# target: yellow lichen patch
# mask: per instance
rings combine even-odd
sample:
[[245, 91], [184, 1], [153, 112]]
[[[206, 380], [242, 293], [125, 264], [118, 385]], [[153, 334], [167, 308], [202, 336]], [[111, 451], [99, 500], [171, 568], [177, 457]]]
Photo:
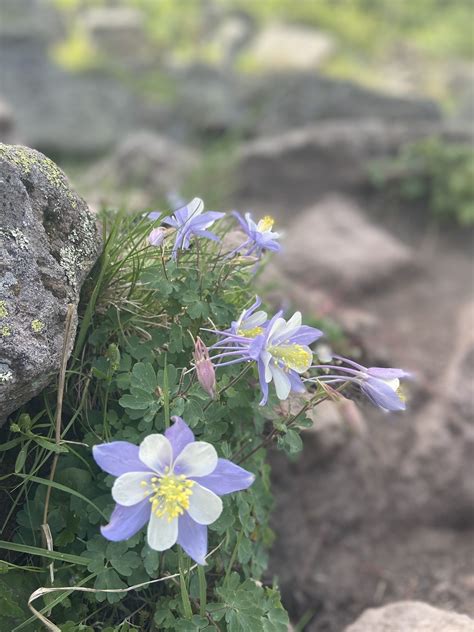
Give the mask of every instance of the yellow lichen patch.
[[268, 215], [264, 217], [259, 221], [257, 226], [259, 231], [267, 231], [271, 230], [274, 224], [274, 218]]
[[152, 477], [150, 485], [147, 481], [142, 481], [141, 485], [144, 487], [145, 496], [149, 497], [149, 501], [152, 505], [152, 511], [157, 517], [161, 518], [165, 517], [170, 522], [184, 513], [185, 510], [189, 508], [189, 500], [192, 493], [192, 489], [194, 481], [189, 480], [183, 475], [177, 475], [170, 473], [160, 477]]
[[1, 300], [3, 301], [0, 301], [0, 318], [4, 318], [8, 316], [8, 310], [7, 310], [5, 301]]
[[311, 366], [312, 358], [311, 352], [307, 347], [296, 344], [286, 345], [272, 346], [268, 348], [268, 352], [276, 359], [282, 362], [286, 368], [294, 370], [300, 373], [306, 371]]
[[9, 326], [8, 325], [4, 325], [0, 327], [0, 336], [3, 337], [7, 337], [11, 335], [11, 330]]
[[37, 333], [41, 332], [44, 328], [45, 325], [44, 324], [41, 320], [36, 319], [31, 322], [31, 327], [34, 332]]
[[53, 187], [64, 192], [74, 209], [77, 205], [77, 196], [71, 189], [65, 175], [57, 165], [50, 159], [35, 150], [25, 147], [17, 145], [7, 145], [0, 142], [0, 157], [15, 165], [20, 168], [25, 175], [29, 175], [34, 166], [44, 176]]

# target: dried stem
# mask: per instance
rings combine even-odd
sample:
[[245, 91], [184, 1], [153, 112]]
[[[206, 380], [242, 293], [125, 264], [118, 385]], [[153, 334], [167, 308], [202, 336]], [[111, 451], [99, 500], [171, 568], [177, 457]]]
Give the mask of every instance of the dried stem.
[[[61, 440], [61, 430], [62, 410], [66, 370], [68, 359], [68, 350], [72, 332], [72, 323], [74, 312], [74, 306], [69, 304], [66, 316], [64, 340], [59, 375], [55, 420], [55, 444], [59, 447]], [[51, 491], [52, 488], [48, 485], [46, 495], [43, 516], [43, 529], [46, 529]], [[50, 482], [54, 480], [59, 454], [57, 451], [54, 455], [49, 478]]]

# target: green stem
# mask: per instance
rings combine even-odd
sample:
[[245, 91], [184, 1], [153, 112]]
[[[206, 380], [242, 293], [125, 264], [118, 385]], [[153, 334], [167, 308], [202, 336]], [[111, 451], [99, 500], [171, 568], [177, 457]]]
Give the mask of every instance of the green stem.
[[206, 617], [206, 609], [207, 589], [207, 585], [204, 566], [198, 565], [199, 592], [199, 598], [200, 604], [199, 609], [199, 613], [201, 617]]
[[236, 543], [233, 551], [226, 571], [224, 580], [224, 584], [227, 583], [229, 577], [233, 566], [234, 564], [238, 549], [239, 546], [243, 535], [243, 530], [241, 530], [238, 535]]
[[180, 573], [180, 584], [182, 603], [183, 607], [184, 615], [186, 619], [192, 619], [192, 610], [188, 590], [186, 585], [186, 581], [184, 569], [184, 557], [182, 552], [180, 548], [178, 548], [179, 569]]
[[170, 399], [169, 384], [167, 364], [167, 355], [165, 355], [165, 360], [163, 380], [163, 396], [164, 418], [165, 428], [169, 428], [170, 424]]

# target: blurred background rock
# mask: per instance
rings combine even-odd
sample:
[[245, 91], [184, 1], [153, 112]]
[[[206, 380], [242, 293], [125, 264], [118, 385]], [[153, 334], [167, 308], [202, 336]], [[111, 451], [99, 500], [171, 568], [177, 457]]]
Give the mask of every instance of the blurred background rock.
[[474, 616], [474, 577], [472, 569], [474, 432], [473, 427], [473, 312], [472, 226], [474, 222], [474, 159], [472, 150], [474, 103], [474, 6], [471, 0], [152, 0], [0, 0], [0, 141], [30, 145], [57, 161], [93, 207], [166, 208], [169, 193], [202, 197], [209, 207], [274, 215], [286, 233], [286, 252], [267, 269], [264, 280], [276, 304], [292, 302], [311, 320], [324, 323], [333, 344], [344, 344], [369, 363], [405, 366], [418, 376], [411, 388], [409, 412], [392, 423], [364, 409], [360, 420], [330, 406], [318, 415], [298, 466], [274, 456], [278, 519], [274, 527], [284, 546], [276, 547], [270, 568], [279, 578], [294, 621], [305, 618], [308, 630], [339, 632], [366, 608], [400, 600], [418, 600]]

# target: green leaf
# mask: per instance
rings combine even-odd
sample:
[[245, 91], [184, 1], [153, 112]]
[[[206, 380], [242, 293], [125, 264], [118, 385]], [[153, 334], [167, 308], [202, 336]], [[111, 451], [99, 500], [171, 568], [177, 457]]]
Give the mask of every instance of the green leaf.
[[141, 564], [141, 560], [139, 556], [136, 552], [128, 550], [128, 546], [127, 542], [112, 542], [108, 544], [106, 551], [106, 557], [110, 562], [110, 563], [119, 574], [127, 577], [131, 575], [134, 569], [138, 568]]
[[68, 494], [76, 497], [88, 504], [92, 507], [107, 521], [107, 515], [92, 501], [80, 493], [75, 490], [60, 484], [56, 482], [45, 479], [39, 477], [21, 474], [16, 475], [20, 477], [28, 480], [34, 482], [50, 487], [57, 489]]
[[205, 618], [198, 615], [194, 615], [190, 620], [181, 620], [176, 622], [174, 629], [178, 632], [199, 632], [202, 630], [210, 630], [209, 621]]
[[159, 568], [160, 554], [159, 552], [152, 549], [146, 544], [143, 548], [141, 553], [143, 562], [145, 569], [149, 576], [154, 576], [158, 569]]
[[87, 558], [56, 551], [50, 551], [37, 547], [5, 541], [0, 541], [0, 549], [4, 549], [30, 555], [34, 555], [60, 561], [87, 566], [91, 560]]
[[252, 555], [253, 551], [252, 543], [249, 538], [242, 538], [239, 544], [238, 551], [238, 558], [241, 563], [244, 564], [248, 563]]
[[295, 454], [301, 451], [303, 447], [303, 443], [301, 438], [297, 431], [290, 428], [287, 432], [283, 439], [283, 444], [288, 450], [289, 454]]
[[61, 453], [65, 453], [69, 452], [67, 446], [59, 444], [59, 445], [42, 437], [36, 435], [32, 436], [30, 435], [33, 441], [34, 441], [39, 445], [47, 450], [58, 454]]
[[131, 385], [141, 389], [146, 392], [154, 392], [157, 385], [157, 380], [155, 372], [151, 364], [139, 362], [133, 366], [132, 373], [132, 378]]
[[[102, 589], [107, 590], [114, 589], [127, 588], [126, 584], [122, 581], [116, 571], [111, 568], [106, 568], [98, 575], [94, 584], [94, 588], [98, 590]], [[103, 593], [97, 592], [94, 596], [98, 602], [102, 602], [106, 600], [111, 604], [119, 602], [123, 597], [125, 593]]]
[[15, 473], [19, 473], [23, 468], [27, 457], [28, 451], [28, 447], [30, 442], [29, 441], [24, 445], [22, 446], [17, 456], [15, 463], [14, 469]]
[[136, 395], [134, 391], [134, 394], [125, 394], [120, 398], [119, 403], [122, 407], [127, 409], [143, 411], [148, 409], [150, 405], [154, 403], [154, 399], [147, 393], [143, 392], [137, 392]]

